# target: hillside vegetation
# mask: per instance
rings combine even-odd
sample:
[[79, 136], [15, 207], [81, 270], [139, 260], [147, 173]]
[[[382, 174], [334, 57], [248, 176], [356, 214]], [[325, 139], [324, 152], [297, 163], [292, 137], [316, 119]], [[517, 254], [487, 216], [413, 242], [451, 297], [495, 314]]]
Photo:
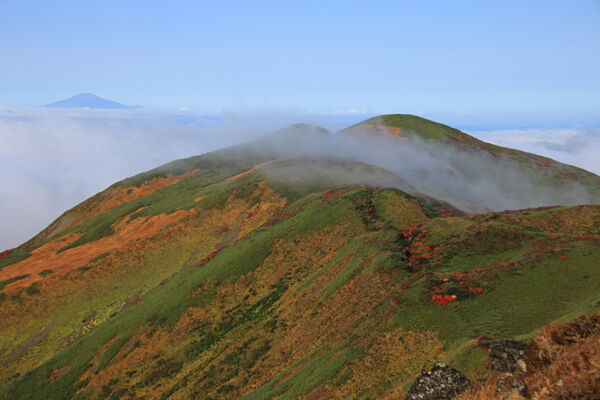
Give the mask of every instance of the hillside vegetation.
[[[578, 316], [596, 313], [600, 298], [600, 205], [561, 205], [492, 212], [487, 204], [478, 205], [485, 213], [470, 214], [458, 192], [436, 197], [420, 192], [415, 178], [349, 153], [325, 155], [315, 151], [314, 141], [330, 145], [353, 134], [343, 131], [330, 142], [331, 133], [313, 127], [296, 126], [256, 142], [174, 162], [120, 182], [71, 209], [25, 245], [0, 254], [0, 399], [139, 399], [257, 399], [402, 398], [426, 361], [433, 358], [449, 363], [474, 380], [488, 378], [490, 359], [483, 342], [508, 337], [528, 342], [544, 334], [547, 323], [565, 323]], [[489, 145], [448, 127], [412, 116], [386, 116], [364, 122], [367, 130], [403, 144], [402, 134], [457, 147], [461, 151], [498, 157], [524, 171], [554, 193], [576, 182], [597, 204], [598, 176], [545, 158]], [[531, 387], [541, 393], [544, 388], [540, 381], [541, 366]]]

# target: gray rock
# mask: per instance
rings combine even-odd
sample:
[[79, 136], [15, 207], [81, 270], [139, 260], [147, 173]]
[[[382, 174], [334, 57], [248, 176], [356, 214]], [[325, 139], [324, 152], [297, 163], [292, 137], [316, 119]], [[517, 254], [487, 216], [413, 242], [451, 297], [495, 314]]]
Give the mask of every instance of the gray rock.
[[516, 364], [517, 366], [517, 368], [520, 372], [525, 373], [527, 372], [527, 365], [523, 359], [519, 359]]
[[506, 385], [507, 383], [505, 379], [498, 379], [496, 382], [497, 391], [500, 392], [502, 392], [506, 390]]
[[489, 347], [490, 351], [492, 371], [495, 373], [514, 373], [518, 367], [517, 363], [521, 358], [525, 352], [527, 344], [514, 340], [509, 339], [491, 343]]
[[517, 376], [509, 375], [504, 378], [498, 379], [496, 382], [497, 391], [501, 394], [501, 398], [506, 400], [511, 399], [524, 398], [528, 395], [528, 391], [527, 387], [525, 383], [521, 378]]
[[461, 392], [470, 385], [470, 381], [459, 371], [441, 362], [431, 360], [426, 363], [419, 375], [407, 394], [406, 400], [449, 400]]
[[513, 383], [513, 384], [510, 391], [515, 392], [524, 397], [526, 397], [528, 393], [528, 390], [526, 385], [524, 381], [520, 378], [516, 378]]

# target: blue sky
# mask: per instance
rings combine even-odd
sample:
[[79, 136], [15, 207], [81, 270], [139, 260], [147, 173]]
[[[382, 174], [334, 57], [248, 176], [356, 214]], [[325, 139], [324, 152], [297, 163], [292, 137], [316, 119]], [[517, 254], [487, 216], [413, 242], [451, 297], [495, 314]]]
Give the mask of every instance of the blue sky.
[[[600, 174], [600, 0], [546, 1], [368, 1], [237, 2], [217, 1], [52, 1], [0, 0], [0, 181], [12, 190], [0, 194], [0, 221], [11, 229], [0, 230], [0, 250], [18, 245], [37, 233], [64, 211], [119, 180], [177, 158], [199, 154], [250, 139], [294, 122], [314, 123], [335, 130], [380, 113], [413, 113], [453, 126], [486, 141], [538, 153]], [[49, 109], [36, 107], [88, 91], [125, 104], [145, 106], [140, 110], [111, 111]], [[202, 117], [219, 110], [214, 127]]]
[[161, 1], [0, 1], [0, 105], [41, 105], [85, 91], [125, 103], [164, 108], [186, 107], [201, 111], [228, 109], [288, 109], [326, 112], [357, 110], [370, 112], [535, 113], [598, 112], [600, 108], [600, 1], [454, 1], [390, 2], [308, 1], [297, 2]]

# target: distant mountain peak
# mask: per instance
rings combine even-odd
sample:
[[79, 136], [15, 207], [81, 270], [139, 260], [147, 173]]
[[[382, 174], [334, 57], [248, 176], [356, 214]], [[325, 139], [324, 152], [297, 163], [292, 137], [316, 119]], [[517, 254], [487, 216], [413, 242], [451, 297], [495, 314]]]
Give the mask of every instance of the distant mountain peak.
[[139, 106], [129, 106], [110, 100], [102, 98], [91, 93], [81, 93], [70, 98], [58, 101], [54, 103], [46, 105], [46, 107], [61, 108], [79, 108], [102, 109], [126, 109], [139, 108]]

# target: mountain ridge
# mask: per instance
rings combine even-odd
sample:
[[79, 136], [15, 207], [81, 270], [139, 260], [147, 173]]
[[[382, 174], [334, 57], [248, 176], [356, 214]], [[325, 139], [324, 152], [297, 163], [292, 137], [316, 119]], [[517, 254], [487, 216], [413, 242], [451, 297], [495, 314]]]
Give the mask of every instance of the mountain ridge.
[[[538, 164], [522, 154], [493, 157], [477, 146], [445, 152], [449, 146], [439, 138], [417, 140], [412, 118], [400, 117], [391, 128], [405, 128], [408, 140], [399, 140], [379, 131], [327, 132], [315, 126], [297, 125], [250, 143], [176, 161], [123, 180], [69, 210], [27, 244], [0, 254], [0, 330], [0, 397], [9, 399], [120, 398], [184, 399], [189, 398], [402, 398], [428, 358], [440, 359], [462, 370], [471, 380], [486, 379], [490, 360], [483, 341], [510, 337], [529, 342], [548, 323], [597, 312], [600, 273], [593, 263], [600, 257], [600, 205], [548, 206], [470, 214], [454, 204], [466, 187], [439, 198], [422, 192], [416, 177], [434, 184], [440, 180], [419, 174], [442, 174], [442, 181], [473, 182], [477, 179], [452, 158], [458, 155], [487, 168], [484, 177], [500, 180], [487, 163], [494, 161], [500, 171], [511, 171], [513, 162], [554, 194], [575, 183], [592, 187], [598, 177], [554, 173], [565, 167], [560, 163]], [[403, 172], [423, 157], [427, 161], [411, 174]], [[403, 162], [402, 168], [392, 168], [394, 162]]]

